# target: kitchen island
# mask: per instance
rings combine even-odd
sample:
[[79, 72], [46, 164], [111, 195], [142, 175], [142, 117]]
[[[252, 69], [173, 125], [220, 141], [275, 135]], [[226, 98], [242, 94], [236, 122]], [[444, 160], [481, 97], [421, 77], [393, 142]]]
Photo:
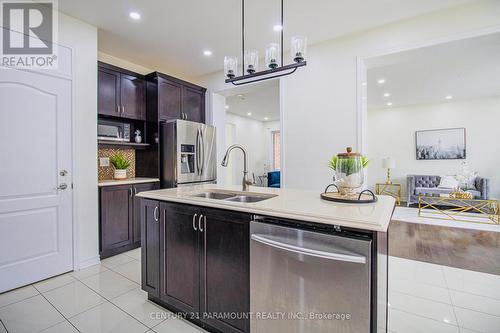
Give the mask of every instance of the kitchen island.
[[395, 203], [392, 197], [380, 196], [375, 204], [347, 204], [322, 201], [318, 192], [308, 191], [251, 187], [249, 192], [240, 192], [241, 188], [213, 185], [196, 186], [143, 192], [137, 195], [141, 198], [142, 256], [142, 288], [148, 292], [149, 299], [166, 308], [184, 315], [186, 319], [212, 332], [375, 332], [386, 331], [387, 313], [387, 231]]

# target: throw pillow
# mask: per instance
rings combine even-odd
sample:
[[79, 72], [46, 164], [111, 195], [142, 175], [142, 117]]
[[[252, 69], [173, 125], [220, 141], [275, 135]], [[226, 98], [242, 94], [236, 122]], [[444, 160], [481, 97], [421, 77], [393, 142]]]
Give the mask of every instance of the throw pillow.
[[447, 175], [449, 176], [441, 176], [440, 182], [438, 186], [438, 188], [442, 188], [449, 189], [457, 188], [459, 184], [458, 180], [453, 176]]

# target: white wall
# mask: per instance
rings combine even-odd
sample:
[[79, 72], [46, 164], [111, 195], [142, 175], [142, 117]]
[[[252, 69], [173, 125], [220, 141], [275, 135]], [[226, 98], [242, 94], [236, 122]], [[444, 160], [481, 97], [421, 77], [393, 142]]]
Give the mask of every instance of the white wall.
[[75, 259], [75, 267], [87, 266], [99, 260], [98, 253], [98, 194], [96, 158], [97, 154], [97, 28], [59, 12], [59, 43], [73, 49], [73, 84], [74, 146], [73, 159], [74, 209], [74, 216], [78, 237], [75, 241], [79, 250]]
[[[337, 39], [309, 47], [307, 66], [298, 70], [295, 74], [282, 79], [282, 99], [284, 138], [284, 186], [290, 188], [306, 188], [320, 190], [331, 180], [331, 172], [326, 165], [332, 155], [345, 150], [345, 146], [357, 146], [356, 91], [357, 87], [356, 74], [357, 56], [361, 57], [382, 54], [397, 47], [402, 47], [460, 33], [468, 32], [500, 24], [500, 0], [480, 1], [390, 24], [365, 32]], [[197, 81], [209, 88], [209, 93], [225, 89], [223, 72], [201, 77]]]
[[[256, 177], [264, 173], [264, 164], [269, 164], [269, 152], [266, 139], [269, 132], [264, 122], [259, 121], [245, 117], [243, 117], [230, 113], [226, 113], [225, 119], [227, 123], [235, 125], [234, 132], [233, 143], [242, 145], [247, 151], [249, 178], [252, 178], [254, 172]], [[243, 158], [240, 151], [234, 150], [231, 154], [229, 161], [232, 165], [230, 169], [222, 170], [223, 174], [228, 170], [232, 170], [233, 174], [233, 184], [241, 184], [243, 165]], [[224, 152], [227, 147], [224, 147], [223, 150]]]
[[406, 175], [411, 174], [444, 175], [453, 175], [460, 173], [463, 160], [416, 160], [415, 151], [415, 131], [420, 130], [462, 127], [466, 128], [466, 161], [470, 171], [477, 171], [481, 177], [490, 178], [491, 197], [498, 198], [500, 194], [500, 177], [497, 172], [500, 164], [500, 146], [494, 138], [500, 122], [500, 97], [493, 98], [420, 105], [400, 108], [373, 109], [368, 111], [368, 139], [367, 156], [372, 161], [368, 168], [368, 181], [371, 187], [377, 182], [383, 182], [386, 177], [386, 169], [381, 168], [381, 159], [390, 155], [396, 160], [397, 166], [392, 172], [393, 182], [402, 183], [403, 193], [406, 193]]

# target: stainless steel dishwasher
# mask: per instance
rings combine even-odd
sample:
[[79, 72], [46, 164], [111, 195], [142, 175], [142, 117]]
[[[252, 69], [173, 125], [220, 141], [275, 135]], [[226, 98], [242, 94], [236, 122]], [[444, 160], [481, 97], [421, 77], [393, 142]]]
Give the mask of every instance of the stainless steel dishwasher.
[[371, 269], [371, 239], [353, 234], [348, 235], [340, 233], [326, 233], [267, 223], [265, 219], [255, 219], [250, 226], [251, 241], [250, 256], [251, 267], [250, 272], [251, 289], [250, 301], [252, 333], [334, 333], [370, 333]]

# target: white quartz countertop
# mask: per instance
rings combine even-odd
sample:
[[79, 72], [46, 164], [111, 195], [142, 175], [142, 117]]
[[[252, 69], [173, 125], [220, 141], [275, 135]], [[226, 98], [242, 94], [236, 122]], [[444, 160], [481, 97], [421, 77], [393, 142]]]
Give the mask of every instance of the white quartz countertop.
[[142, 192], [136, 195], [139, 197], [162, 201], [181, 203], [250, 213], [260, 215], [290, 219], [369, 230], [386, 232], [395, 206], [395, 199], [389, 196], [378, 196], [377, 203], [363, 204], [355, 204], [339, 203], [322, 200], [320, 196], [321, 190], [316, 191], [268, 188], [251, 186], [250, 191], [244, 193], [266, 193], [277, 194], [277, 196], [269, 199], [254, 203], [245, 203], [195, 197], [193, 195], [211, 190], [241, 191], [241, 186], [224, 186], [212, 184], [213, 185], [200, 185]]
[[130, 178], [122, 180], [103, 180], [98, 182], [98, 186], [100, 187], [107, 186], [126, 185], [131, 184], [148, 183], [153, 182], [157, 182], [161, 181], [157, 178], [152, 178], [139, 177], [135, 178]]

